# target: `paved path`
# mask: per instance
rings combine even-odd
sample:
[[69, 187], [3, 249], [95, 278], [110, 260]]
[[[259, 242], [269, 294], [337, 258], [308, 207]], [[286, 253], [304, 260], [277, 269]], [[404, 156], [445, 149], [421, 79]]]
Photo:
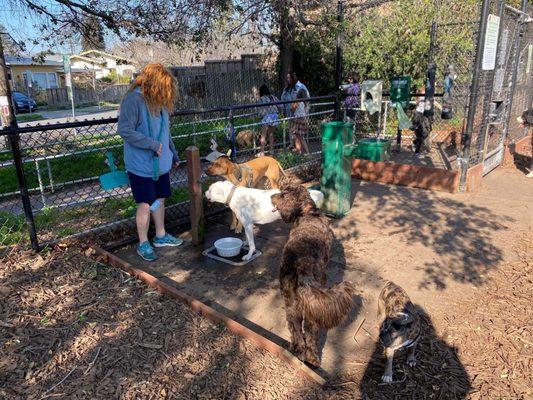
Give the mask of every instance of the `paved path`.
[[[376, 299], [386, 280], [392, 280], [403, 286], [416, 304], [421, 306], [433, 317], [436, 327], [446, 329], [445, 322], [438, 318], [451, 302], [459, 300], [486, 283], [486, 274], [502, 262], [514, 259], [513, 243], [517, 236], [530, 234], [533, 223], [533, 183], [518, 172], [498, 168], [484, 180], [484, 187], [476, 194], [450, 194], [353, 180], [353, 205], [348, 217], [331, 221], [336, 238], [328, 271], [330, 283], [347, 279], [355, 282], [359, 290], [355, 309], [346, 324], [330, 331], [324, 338], [322, 367], [331, 373], [352, 368], [364, 368], [370, 356], [376, 349], [375, 340], [377, 336]], [[241, 267], [235, 267], [208, 259], [190, 244], [174, 249], [158, 249], [159, 260], [152, 264], [139, 261], [132, 247], [121, 249], [117, 255], [165, 280], [191, 295], [203, 299], [214, 307], [224, 311], [284, 345], [289, 338], [283, 306], [279, 293], [278, 264], [290, 228], [282, 222], [256, 228], [256, 242], [263, 255], [253, 262]], [[231, 235], [227, 227], [227, 220], [218, 220], [207, 226], [207, 247], [218, 238]]]
[[34, 126], [40, 124], [51, 124], [69, 122], [76, 120], [113, 118], [117, 116], [117, 108], [107, 106], [99, 108], [95, 106], [96, 107], [91, 107], [75, 110], [75, 119], [72, 118], [72, 112], [70, 109], [66, 110], [43, 111], [37, 110], [36, 112], [45, 118], [41, 120], [28, 122], [22, 122], [18, 124], [21, 126]]

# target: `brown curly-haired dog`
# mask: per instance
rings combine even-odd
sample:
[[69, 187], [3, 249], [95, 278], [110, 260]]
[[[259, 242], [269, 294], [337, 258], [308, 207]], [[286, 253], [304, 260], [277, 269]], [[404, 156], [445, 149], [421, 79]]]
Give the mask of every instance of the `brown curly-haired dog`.
[[330, 228], [328, 219], [320, 213], [305, 187], [289, 183], [281, 185], [281, 192], [272, 196], [272, 203], [286, 223], [293, 223], [288, 240], [284, 248], [279, 272], [280, 288], [285, 305], [288, 328], [291, 334], [291, 351], [302, 360], [315, 365], [320, 365], [318, 343], [320, 330], [333, 328], [341, 323], [351, 310], [353, 303], [354, 285], [346, 281], [329, 288], [325, 287], [327, 280], [325, 269], [330, 257], [330, 252], [333, 240], [333, 234]]

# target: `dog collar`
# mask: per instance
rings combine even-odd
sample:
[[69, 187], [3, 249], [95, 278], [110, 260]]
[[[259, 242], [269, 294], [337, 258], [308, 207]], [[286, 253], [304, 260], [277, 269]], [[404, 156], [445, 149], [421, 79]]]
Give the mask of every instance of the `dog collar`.
[[420, 336], [420, 331], [419, 331], [416, 337], [403, 343], [403, 344], [398, 347], [400, 348], [409, 348], [415, 345], [417, 342]]
[[229, 194], [226, 200], [225, 205], [229, 207], [229, 205], [231, 201], [235, 191], [237, 187], [238, 186], [233, 185], [232, 189], [231, 189]]
[[238, 168], [235, 169], [233, 174], [235, 178], [238, 182], [241, 182], [244, 174], [243, 175], [243, 170], [249, 171], [248, 172], [248, 178], [246, 182], [245, 181], [245, 186], [250, 188], [252, 187], [253, 177], [253, 170], [251, 167], [243, 165], [239, 165]]

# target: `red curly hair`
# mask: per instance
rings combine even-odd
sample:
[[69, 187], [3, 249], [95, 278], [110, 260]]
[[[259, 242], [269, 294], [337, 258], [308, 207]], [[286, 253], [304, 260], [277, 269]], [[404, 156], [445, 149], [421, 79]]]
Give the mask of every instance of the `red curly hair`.
[[163, 107], [170, 113], [174, 110], [174, 103], [177, 93], [177, 86], [176, 81], [170, 72], [161, 63], [150, 63], [143, 68], [141, 72], [131, 84], [130, 91], [140, 87], [148, 107], [152, 114], [157, 114]]

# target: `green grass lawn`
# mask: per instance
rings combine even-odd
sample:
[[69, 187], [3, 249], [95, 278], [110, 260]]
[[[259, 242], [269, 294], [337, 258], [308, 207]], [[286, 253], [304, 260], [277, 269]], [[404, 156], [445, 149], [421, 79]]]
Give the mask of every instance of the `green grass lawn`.
[[17, 118], [17, 122], [26, 122], [40, 120], [44, 119], [44, 117], [40, 114], [36, 113], [32, 113], [30, 114], [18, 114], [16, 120]]

